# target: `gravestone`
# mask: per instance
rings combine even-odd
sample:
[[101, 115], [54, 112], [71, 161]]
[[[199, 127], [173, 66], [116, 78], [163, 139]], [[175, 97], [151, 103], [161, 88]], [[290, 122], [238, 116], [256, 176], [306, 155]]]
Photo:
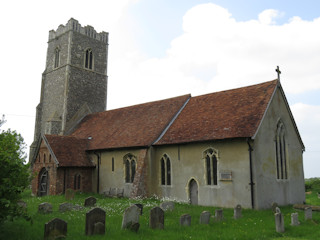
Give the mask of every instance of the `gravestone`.
[[281, 213], [281, 211], [279, 207], [276, 207], [275, 209], [275, 213]]
[[209, 224], [210, 220], [210, 216], [211, 216], [210, 212], [206, 211], [203, 211], [200, 216], [200, 218], [199, 223], [202, 224]]
[[155, 207], [151, 209], [150, 212], [149, 224], [150, 228], [155, 229], [164, 229], [164, 211], [159, 207]]
[[276, 232], [283, 233], [285, 231], [284, 224], [284, 219], [282, 213], [275, 213], [275, 218]]
[[137, 222], [139, 225], [140, 209], [140, 208], [135, 205], [132, 205], [126, 209], [123, 215], [122, 225], [122, 229], [129, 229], [134, 231], [137, 227]]
[[49, 203], [46, 202], [44, 203], [39, 204], [38, 208], [38, 212], [43, 214], [47, 214], [52, 212], [52, 205]]
[[75, 191], [74, 190], [69, 188], [70, 189], [66, 189], [65, 194], [66, 201], [67, 200], [73, 200], [75, 195]]
[[59, 210], [60, 212], [64, 212], [72, 210], [74, 208], [73, 204], [69, 203], [63, 203], [59, 205]]
[[17, 205], [23, 208], [23, 209], [27, 209], [27, 203], [25, 201], [21, 200], [20, 199], [17, 203]]
[[223, 210], [221, 209], [216, 209], [215, 212], [215, 220], [218, 221], [222, 221], [224, 217], [223, 216]]
[[174, 210], [174, 202], [172, 201], [165, 201], [167, 202], [163, 202], [160, 204], [160, 208], [161, 208], [165, 211], [169, 211], [167, 210], [171, 211]]
[[47, 240], [52, 240], [65, 238], [67, 234], [67, 222], [64, 221], [64, 220], [57, 218], [54, 219], [45, 224], [44, 235], [44, 239]]
[[241, 205], [238, 204], [234, 209], [234, 219], [238, 219], [242, 217], [242, 209]]
[[292, 226], [296, 226], [300, 225], [300, 223], [298, 219], [298, 213], [292, 213], [291, 216], [291, 224]]
[[191, 216], [189, 214], [185, 214], [181, 216], [180, 219], [180, 225], [183, 226], [190, 226], [191, 224]]
[[91, 196], [91, 197], [86, 198], [85, 201], [84, 206], [87, 207], [94, 207], [96, 203], [96, 198], [95, 198]]
[[276, 214], [276, 209], [278, 206], [279, 205], [275, 202], [273, 202], [271, 207], [274, 214], [275, 212]]
[[[98, 232], [98, 234], [105, 234], [105, 223], [106, 213], [103, 209], [99, 208], [93, 208], [93, 209], [86, 213], [85, 234], [88, 235], [92, 235]], [[103, 224], [103, 228], [102, 226]]]
[[143, 204], [138, 203], [134, 204], [140, 209], [140, 215], [144, 214], [143, 213]]
[[309, 220], [310, 219], [311, 221], [312, 217], [312, 208], [310, 207], [306, 207], [305, 210], [305, 220]]

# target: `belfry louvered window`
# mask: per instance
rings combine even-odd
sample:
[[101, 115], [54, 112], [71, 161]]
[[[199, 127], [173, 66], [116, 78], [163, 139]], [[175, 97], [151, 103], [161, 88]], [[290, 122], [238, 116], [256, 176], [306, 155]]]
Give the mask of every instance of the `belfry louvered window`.
[[91, 49], [87, 49], [85, 53], [85, 68], [92, 70], [93, 68], [93, 54]]

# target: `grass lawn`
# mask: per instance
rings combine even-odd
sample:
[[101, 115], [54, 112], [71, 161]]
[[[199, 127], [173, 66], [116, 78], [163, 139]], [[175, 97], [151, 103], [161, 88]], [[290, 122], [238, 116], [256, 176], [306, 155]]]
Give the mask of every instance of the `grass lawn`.
[[[275, 228], [274, 216], [271, 210], [260, 210], [260, 211], [245, 209], [242, 212], [243, 218], [236, 220], [233, 219], [233, 209], [223, 209], [224, 221], [215, 222], [212, 218], [209, 225], [199, 225], [199, 218], [202, 211], [209, 211], [214, 214], [216, 207], [191, 206], [187, 204], [176, 203], [174, 211], [170, 212], [165, 212], [165, 230], [153, 230], [149, 228], [149, 213], [150, 209], [160, 204], [160, 200], [152, 199], [136, 200], [123, 198], [123, 199], [104, 198], [100, 195], [92, 195], [97, 198], [97, 202], [96, 206], [102, 208], [106, 211], [106, 234], [103, 236], [85, 236], [85, 214], [91, 208], [86, 208], [82, 210], [60, 213], [58, 210], [60, 204], [66, 201], [64, 196], [31, 197], [29, 190], [23, 194], [23, 200], [27, 202], [28, 208], [28, 212], [32, 217], [32, 223], [28, 222], [23, 219], [17, 219], [12, 222], [9, 221], [0, 226], [0, 239], [7, 240], [28, 239], [32, 240], [43, 239], [44, 233], [44, 224], [56, 217], [63, 219], [68, 223], [68, 232], [67, 239], [143, 239], [157, 239], [166, 240], [173, 239], [177, 240], [182, 239], [263, 239], [320, 239], [320, 212], [313, 212], [313, 220], [304, 221], [304, 212], [299, 210], [293, 209], [292, 206], [281, 207], [285, 222], [285, 233], [276, 233]], [[140, 229], [137, 233], [121, 229], [122, 217], [124, 210], [133, 203], [143, 203], [143, 214], [140, 218]], [[50, 202], [53, 206], [53, 213], [45, 215], [37, 213], [38, 205], [43, 202]], [[179, 222], [180, 216], [186, 213], [190, 214], [192, 218], [192, 223], [190, 227], [180, 227]], [[306, 195], [307, 200], [307, 204], [320, 205], [320, 200], [317, 196], [317, 190], [311, 193]], [[73, 204], [83, 205], [85, 198], [91, 195], [87, 194], [77, 194], [74, 200], [68, 201]], [[291, 220], [291, 213], [298, 212], [299, 216], [300, 225], [295, 227], [290, 226]]]

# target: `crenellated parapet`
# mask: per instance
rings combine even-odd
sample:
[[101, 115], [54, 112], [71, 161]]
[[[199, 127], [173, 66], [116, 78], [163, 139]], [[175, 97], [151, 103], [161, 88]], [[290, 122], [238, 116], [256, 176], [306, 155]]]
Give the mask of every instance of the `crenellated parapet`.
[[49, 41], [50, 41], [69, 31], [73, 31], [78, 32], [89, 37], [105, 43], [107, 44], [108, 42], [108, 33], [103, 31], [99, 33], [97, 33], [95, 29], [91, 26], [86, 26], [82, 27], [80, 23], [76, 20], [72, 18], [71, 18], [66, 25], [59, 25], [58, 29], [55, 31], [53, 30], [49, 31]]

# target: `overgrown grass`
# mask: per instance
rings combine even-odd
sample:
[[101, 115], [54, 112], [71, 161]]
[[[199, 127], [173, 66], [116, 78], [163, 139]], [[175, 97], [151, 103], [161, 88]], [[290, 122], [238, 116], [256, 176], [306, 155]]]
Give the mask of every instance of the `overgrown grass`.
[[[31, 239], [29, 240], [43, 239], [44, 231], [44, 224], [54, 218], [58, 217], [68, 222], [68, 234], [67, 239], [155, 239], [167, 240], [172, 239], [178, 240], [183, 239], [263, 239], [320, 239], [320, 212], [313, 212], [313, 220], [304, 221], [304, 212], [293, 209], [292, 206], [281, 207], [281, 210], [284, 215], [286, 232], [282, 234], [276, 233], [275, 228], [274, 216], [271, 210], [263, 210], [259, 211], [247, 209], [242, 210], [243, 218], [236, 220], [233, 219], [233, 209], [224, 209], [224, 221], [216, 222], [211, 219], [210, 225], [199, 225], [199, 218], [202, 211], [210, 211], [213, 215], [216, 207], [191, 206], [187, 204], [176, 203], [174, 212], [165, 212], [165, 230], [153, 230], [149, 228], [149, 212], [151, 208], [159, 205], [160, 201], [156, 199], [147, 199], [141, 200], [104, 198], [99, 195], [94, 195], [97, 199], [97, 206], [102, 208], [107, 212], [106, 223], [106, 236], [85, 236], [85, 215], [89, 208], [77, 211], [72, 211], [61, 213], [58, 210], [60, 204], [66, 201], [64, 196], [31, 197], [30, 191], [24, 193], [23, 199], [28, 203], [28, 211], [32, 217], [33, 224], [22, 219], [17, 219], [13, 222], [5, 222], [0, 228], [0, 239]], [[144, 207], [143, 214], [140, 219], [140, 230], [136, 233], [121, 229], [122, 216], [125, 209], [133, 203], [142, 203]], [[43, 202], [50, 202], [53, 206], [53, 213], [45, 215], [37, 213], [38, 205]], [[186, 213], [190, 214], [192, 218], [192, 223], [190, 227], [180, 227], [179, 222], [180, 216]], [[306, 196], [307, 204], [320, 205], [320, 201], [315, 192]], [[298, 212], [301, 225], [296, 227], [290, 226], [291, 219], [290, 215], [294, 212]], [[83, 205], [85, 198], [89, 196], [88, 194], [77, 194], [74, 200], [68, 202], [75, 204]]]

